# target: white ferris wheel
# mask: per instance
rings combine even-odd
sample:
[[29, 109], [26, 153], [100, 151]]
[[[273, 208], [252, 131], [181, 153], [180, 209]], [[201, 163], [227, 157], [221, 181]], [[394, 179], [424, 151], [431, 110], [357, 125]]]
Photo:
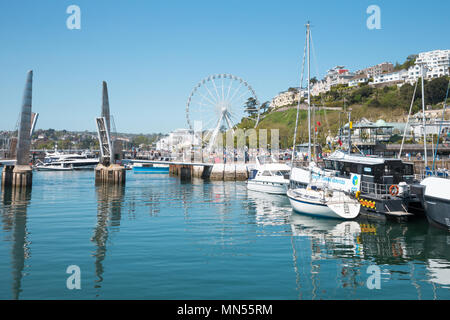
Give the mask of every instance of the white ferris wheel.
[[249, 126], [257, 127], [260, 117], [260, 105], [255, 92], [251, 86], [241, 78], [230, 74], [215, 74], [205, 78], [198, 83], [192, 91], [187, 101], [186, 108], [186, 115], [188, 124], [190, 130], [197, 130], [199, 125], [204, 133], [203, 141], [208, 143], [208, 149], [211, 149], [220, 131], [234, 130], [237, 124], [246, 121]]

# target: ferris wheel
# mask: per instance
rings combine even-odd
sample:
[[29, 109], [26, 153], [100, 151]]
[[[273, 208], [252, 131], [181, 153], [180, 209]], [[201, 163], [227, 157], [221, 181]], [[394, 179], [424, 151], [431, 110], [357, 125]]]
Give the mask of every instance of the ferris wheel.
[[203, 137], [203, 141], [208, 143], [208, 148], [211, 149], [220, 131], [234, 130], [237, 124], [245, 121], [247, 126], [257, 127], [260, 117], [260, 105], [255, 92], [251, 86], [241, 78], [230, 74], [215, 74], [205, 78], [196, 85], [192, 91], [187, 101], [186, 108], [186, 114], [187, 120], [190, 130], [195, 130], [198, 123], [204, 133]]

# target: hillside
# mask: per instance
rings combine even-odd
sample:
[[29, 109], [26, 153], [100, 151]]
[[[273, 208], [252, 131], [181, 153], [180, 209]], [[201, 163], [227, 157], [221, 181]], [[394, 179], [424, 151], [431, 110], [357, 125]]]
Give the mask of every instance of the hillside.
[[[337, 86], [321, 96], [312, 98], [312, 105], [336, 108], [340, 110], [327, 110], [320, 107], [316, 109], [315, 118], [312, 123], [320, 122], [317, 136], [320, 143], [324, 144], [327, 134], [334, 136], [338, 133], [338, 128], [348, 122], [348, 117], [345, 111], [348, 107], [352, 109], [352, 121], [358, 121], [363, 117], [373, 121], [380, 119], [390, 122], [405, 122], [406, 120], [414, 90], [414, 86], [405, 84], [399, 88], [395, 85], [376, 88], [368, 85], [350, 88], [345, 86]], [[288, 148], [292, 146], [296, 114], [296, 104], [288, 108], [280, 108], [276, 110], [270, 110], [264, 113], [257, 129], [280, 129], [280, 148]], [[442, 77], [425, 82], [425, 100], [427, 107], [435, 109], [442, 108], [450, 77]], [[307, 110], [300, 110], [297, 143], [307, 142]], [[420, 82], [417, 87], [413, 108], [413, 114], [421, 110], [421, 87]], [[250, 121], [243, 121], [239, 124], [239, 128], [250, 128]]]

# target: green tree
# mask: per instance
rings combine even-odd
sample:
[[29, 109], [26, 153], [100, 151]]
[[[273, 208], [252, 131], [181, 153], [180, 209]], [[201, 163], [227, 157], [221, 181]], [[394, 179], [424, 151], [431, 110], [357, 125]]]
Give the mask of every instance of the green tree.
[[248, 98], [244, 106], [244, 110], [248, 113], [250, 117], [254, 116], [258, 111], [257, 106], [257, 100], [253, 97], [249, 97], [251, 98]]
[[424, 87], [425, 91], [425, 100], [427, 104], [436, 104], [440, 102], [444, 101], [448, 85], [449, 85], [449, 81], [448, 79], [444, 77], [439, 77], [441, 78], [436, 78], [426, 82]]
[[260, 107], [260, 109], [261, 109], [263, 113], [267, 112], [267, 111], [269, 108], [270, 103], [271, 102], [267, 101], [263, 103], [262, 103]]

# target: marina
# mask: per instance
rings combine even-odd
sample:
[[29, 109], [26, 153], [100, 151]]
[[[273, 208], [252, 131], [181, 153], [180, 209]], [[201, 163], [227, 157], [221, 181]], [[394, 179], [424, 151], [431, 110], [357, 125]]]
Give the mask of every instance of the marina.
[[[56, 24], [56, 12], [63, 7], [44, 2], [29, 9], [11, 2], [2, 21], [9, 24], [2, 40], [0, 87], [0, 300], [152, 300], [164, 308], [164, 318], [191, 316], [219, 317], [219, 309], [200, 300], [218, 300], [223, 316], [255, 315], [254, 309], [282, 318], [274, 300], [450, 300], [450, 52], [438, 33], [447, 30], [443, 4], [427, 22], [419, 4], [382, 3], [383, 15], [379, 5], [289, 3], [235, 4], [210, 1], [206, 3], [86, 3], [64, 7], [67, 20]], [[165, 300], [198, 302], [179, 304], [175, 313]], [[363, 27], [357, 25], [363, 13], [369, 15]], [[289, 316], [304, 310], [297, 304]], [[226, 304], [219, 300], [245, 301]], [[410, 22], [422, 21], [419, 28]]]
[[[445, 231], [429, 226], [426, 220], [402, 222], [371, 220], [363, 218], [352, 221], [321, 219], [293, 213], [287, 197], [248, 191], [244, 182], [208, 182], [202, 179], [193, 179], [192, 183], [185, 183], [176, 177], [165, 175], [136, 175], [127, 170], [126, 186], [95, 186], [92, 171], [73, 171], [69, 172], [34, 172], [32, 189], [28, 194], [1, 193], [0, 254], [3, 260], [0, 266], [0, 298], [5, 299], [31, 299], [38, 295], [43, 299], [207, 299], [352, 299], [450, 299], [448, 272], [450, 265], [449, 247], [450, 235]], [[81, 290], [67, 290], [65, 285], [67, 277], [66, 267], [74, 264], [80, 266], [82, 273]], [[365, 284], [369, 276], [366, 269], [375, 262], [382, 267], [381, 290], [369, 290]]]

